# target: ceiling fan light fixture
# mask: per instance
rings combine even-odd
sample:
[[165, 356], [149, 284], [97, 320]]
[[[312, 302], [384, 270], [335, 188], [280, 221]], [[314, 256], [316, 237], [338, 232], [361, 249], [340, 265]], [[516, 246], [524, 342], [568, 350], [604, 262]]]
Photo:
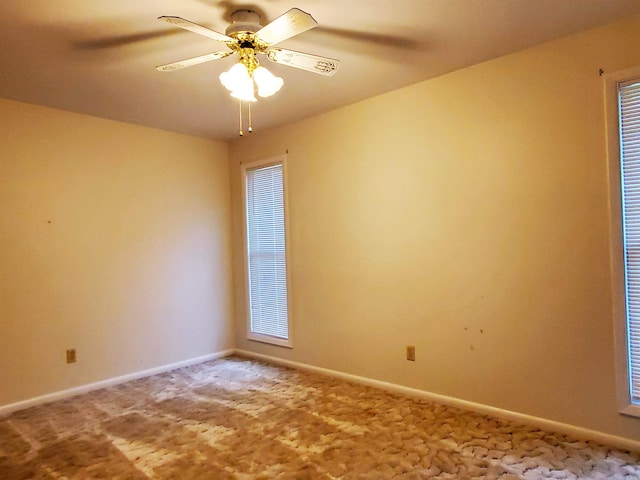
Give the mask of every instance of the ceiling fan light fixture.
[[244, 64], [240, 63], [235, 63], [229, 70], [220, 74], [219, 77], [222, 84], [228, 91], [233, 91], [238, 84], [244, 82], [251, 81], [248, 70]]
[[244, 87], [237, 88], [230, 93], [231, 96], [240, 100], [252, 102], [256, 102], [257, 100], [255, 97], [253, 90], [253, 86], [251, 84], [248, 88]]
[[247, 101], [257, 101], [254, 94], [254, 90], [253, 81], [245, 65], [241, 63], [235, 63], [227, 72], [223, 72], [219, 77], [222, 84], [226, 89], [230, 91], [232, 97]]
[[268, 97], [273, 95], [281, 89], [284, 83], [283, 79], [274, 75], [264, 67], [258, 66], [253, 73], [253, 78], [258, 88], [258, 94], [262, 97]]

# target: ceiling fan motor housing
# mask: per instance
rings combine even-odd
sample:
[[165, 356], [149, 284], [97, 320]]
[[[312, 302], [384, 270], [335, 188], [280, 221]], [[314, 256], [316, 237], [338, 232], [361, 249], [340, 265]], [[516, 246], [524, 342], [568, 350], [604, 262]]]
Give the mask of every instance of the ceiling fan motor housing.
[[232, 24], [227, 27], [225, 33], [228, 36], [234, 36], [234, 34], [247, 33], [251, 34], [255, 33], [263, 27], [260, 24], [260, 17], [258, 13], [253, 10], [244, 9], [234, 11], [231, 16]]

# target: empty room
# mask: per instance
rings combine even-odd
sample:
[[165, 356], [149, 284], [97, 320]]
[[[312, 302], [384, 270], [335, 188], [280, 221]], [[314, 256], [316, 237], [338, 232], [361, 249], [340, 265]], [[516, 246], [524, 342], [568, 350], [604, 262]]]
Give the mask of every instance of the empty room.
[[640, 239], [640, 5], [637, 0], [447, 0], [264, 1], [169, 0], [128, 2], [7, 0], [0, 23], [0, 480], [55, 479], [640, 479], [640, 263], [635, 242]]

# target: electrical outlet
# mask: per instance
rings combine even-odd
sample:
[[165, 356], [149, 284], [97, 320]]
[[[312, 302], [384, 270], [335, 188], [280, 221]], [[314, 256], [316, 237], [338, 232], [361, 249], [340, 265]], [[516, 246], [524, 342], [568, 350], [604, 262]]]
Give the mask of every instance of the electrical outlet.
[[74, 349], [70, 349], [66, 350], [66, 363], [68, 364], [77, 362], [76, 361], [76, 350]]
[[415, 361], [415, 346], [407, 346], [406, 349], [406, 359], [410, 361]]

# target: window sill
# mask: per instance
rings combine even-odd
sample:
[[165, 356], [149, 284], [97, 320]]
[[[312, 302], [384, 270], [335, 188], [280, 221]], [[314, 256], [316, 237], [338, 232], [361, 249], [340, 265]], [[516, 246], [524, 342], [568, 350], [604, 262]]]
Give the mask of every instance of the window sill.
[[619, 411], [622, 415], [635, 417], [639, 417], [640, 419], [640, 405], [636, 404], [630, 404], [621, 408]]
[[250, 334], [246, 337], [251, 341], [254, 341], [273, 345], [286, 348], [293, 348], [291, 339], [283, 339], [281, 338], [258, 334]]

